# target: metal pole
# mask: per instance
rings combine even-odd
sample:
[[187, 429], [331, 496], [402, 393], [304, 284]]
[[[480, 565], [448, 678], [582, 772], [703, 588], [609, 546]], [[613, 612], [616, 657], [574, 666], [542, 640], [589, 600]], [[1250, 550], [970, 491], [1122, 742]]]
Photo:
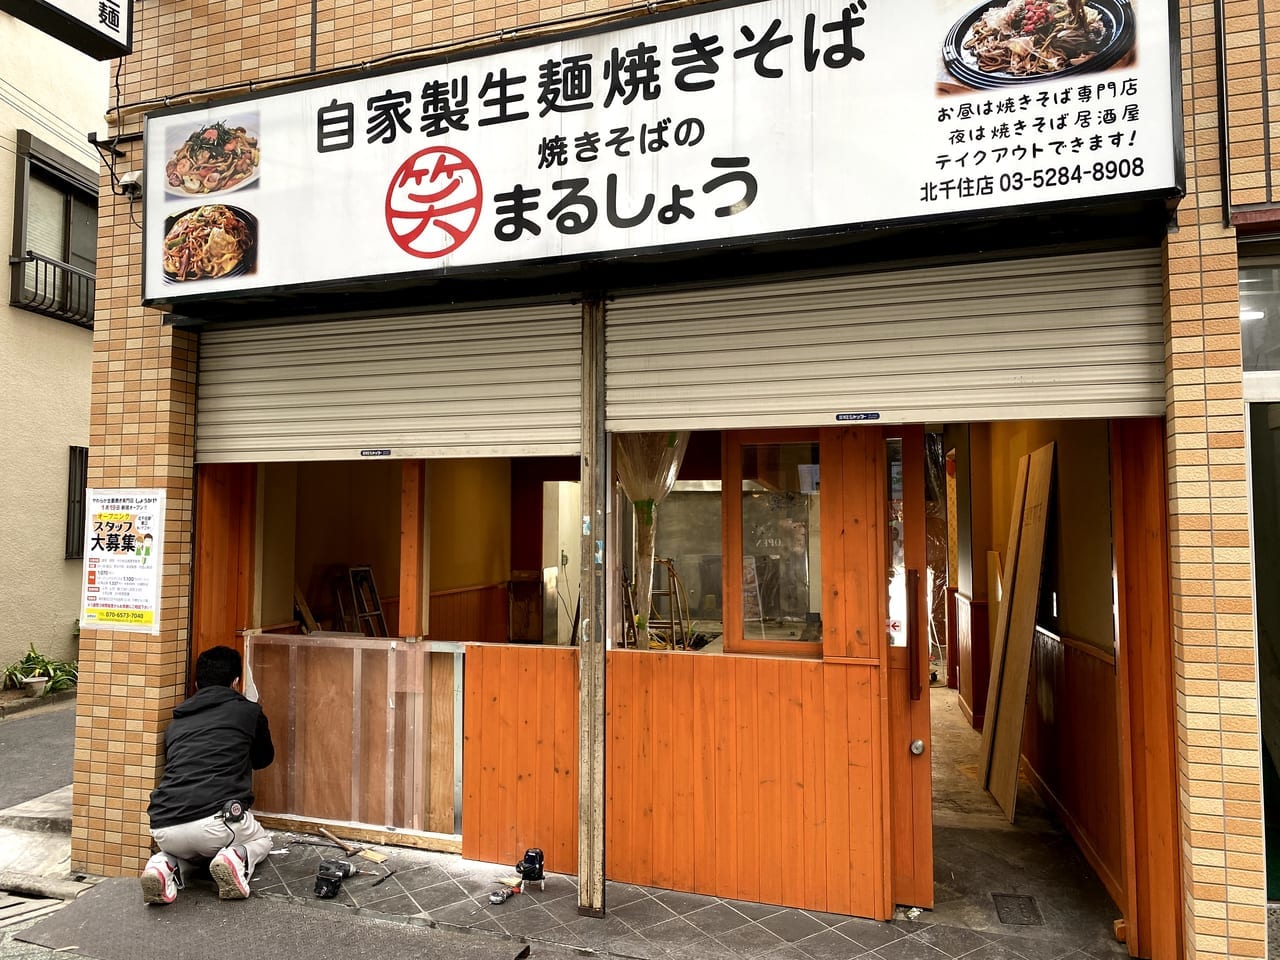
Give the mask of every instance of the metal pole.
[[582, 454], [581, 461], [582, 547], [581, 591], [582, 615], [579, 633], [579, 839], [578, 847], [579, 914], [601, 918], [605, 911], [604, 847], [605, 746], [605, 655], [606, 651], [605, 516], [608, 491], [608, 451], [604, 417], [604, 307], [601, 299], [589, 298], [582, 303]]

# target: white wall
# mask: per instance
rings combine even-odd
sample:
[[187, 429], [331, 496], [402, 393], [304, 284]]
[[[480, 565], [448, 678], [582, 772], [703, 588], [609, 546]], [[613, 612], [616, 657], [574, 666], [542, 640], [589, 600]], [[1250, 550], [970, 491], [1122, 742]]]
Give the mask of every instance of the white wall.
[[23, 129], [92, 170], [99, 170], [98, 154], [85, 140], [89, 130], [104, 134], [109, 68], [0, 12], [0, 253], [0, 408], [0, 654], [0, 667], [20, 657], [32, 642], [40, 652], [63, 658], [73, 656], [72, 629], [79, 612], [80, 561], [64, 560], [69, 446], [88, 446], [92, 332], [63, 322], [10, 307], [10, 274], [7, 264], [12, 245], [17, 129]]

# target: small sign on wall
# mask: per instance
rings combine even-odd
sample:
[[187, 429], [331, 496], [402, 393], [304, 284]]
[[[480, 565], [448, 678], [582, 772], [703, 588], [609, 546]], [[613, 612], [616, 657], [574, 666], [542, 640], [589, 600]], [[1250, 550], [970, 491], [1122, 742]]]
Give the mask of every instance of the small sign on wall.
[[87, 495], [81, 615], [81, 626], [158, 634], [166, 493], [161, 489], [89, 489]]

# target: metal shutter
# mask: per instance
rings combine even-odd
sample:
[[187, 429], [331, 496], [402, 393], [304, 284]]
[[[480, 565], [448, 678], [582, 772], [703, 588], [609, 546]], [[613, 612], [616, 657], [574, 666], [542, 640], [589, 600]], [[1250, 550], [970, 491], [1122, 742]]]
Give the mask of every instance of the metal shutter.
[[359, 459], [363, 450], [391, 450], [391, 456], [422, 458], [577, 454], [581, 447], [581, 313], [578, 305], [558, 304], [515, 309], [304, 323], [270, 327], [214, 328], [201, 333], [196, 444], [197, 462], [252, 462]]
[[1143, 250], [904, 270], [701, 291], [619, 298], [606, 307], [606, 414], [609, 431], [823, 425], [837, 422], [837, 414], [876, 414], [887, 423], [1144, 416], [1164, 413], [1164, 344], [1159, 250]]

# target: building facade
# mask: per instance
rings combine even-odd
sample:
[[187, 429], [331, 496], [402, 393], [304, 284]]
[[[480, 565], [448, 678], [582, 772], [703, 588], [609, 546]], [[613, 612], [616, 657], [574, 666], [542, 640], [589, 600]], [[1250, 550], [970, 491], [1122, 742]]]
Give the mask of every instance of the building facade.
[[[1006, 99], [955, 66], [971, 5], [940, 11], [937, 43], [910, 51], [891, 14], [822, 4], [701, 6], [360, 4], [319, 9], [262, 4], [142, 8], [108, 116], [119, 157], [101, 179], [90, 477], [93, 489], [163, 491], [166, 505], [154, 630], [84, 632], [72, 858], [88, 873], [131, 873], [150, 852], [144, 807], [159, 770], [164, 723], [187, 687], [191, 654], [219, 642], [241, 644], [274, 728], [288, 731], [292, 761], [259, 783], [259, 807], [271, 813], [396, 832], [482, 860], [510, 861], [530, 831], [544, 840], [550, 868], [580, 874], [580, 909], [601, 913], [605, 878], [881, 918], [933, 900], [932, 847], [903, 839], [929, 830], [929, 711], [919, 695], [935, 581], [950, 587], [960, 696], [973, 722], [989, 729], [992, 790], [1023, 762], [1058, 804], [1125, 917], [1134, 956], [1264, 956], [1266, 894], [1258, 674], [1241, 333], [1242, 232], [1265, 237], [1272, 207], [1265, 32], [1279, 14], [1262, 4], [1181, 2], [1165, 8], [1101, 3], [1116, 57], [1073, 77], [1022, 87], [1048, 150], [1056, 119], [1107, 108], [1051, 98], [1114, 95], [1132, 122], [1099, 165], [1036, 167], [1114, 185], [976, 203], [953, 168], [991, 156], [972, 117]], [[718, 150], [696, 181], [671, 182], [667, 166], [575, 186], [564, 149], [586, 131], [510, 150], [498, 125], [517, 112], [565, 115], [584, 84], [547, 83], [596, 56], [598, 96], [645, 105], [646, 43], [684, 68], [673, 96], [788, 71], [803, 78], [782, 100], [658, 114], [631, 149], [683, 146], [741, 124], [745, 144], [815, 144], [800, 178], [826, 187], [752, 228], [735, 225], [770, 187], [763, 157]], [[869, 105], [836, 85], [850, 64], [883, 64], [890, 49], [926, 76], [928, 137], [904, 136], [841, 170], [833, 155], [869, 115], [920, 108], [891, 84]], [[986, 678], [1019, 616], [1037, 646], [1031, 665], [1038, 708], [1007, 736], [995, 722], [1025, 719]], [[735, 868], [757, 835], [767, 850], [808, 852], [776, 885]], [[309, 697], [331, 705], [336, 690], [357, 731], [329, 743], [307, 722]], [[677, 632], [678, 580], [720, 641], [705, 655]], [[470, 205], [437, 237], [422, 210], [462, 189]], [[476, 229], [478, 259], [439, 270], [415, 243], [459, 250]], [[621, 587], [650, 562], [657, 516], [656, 604]], [[634, 244], [573, 239], [598, 220], [647, 236]], [[199, 225], [188, 214], [219, 218], [219, 250], [183, 251]], [[931, 435], [954, 457], [956, 485], [930, 479]], [[930, 533], [931, 503], [964, 504], [952, 534]], [[487, 141], [467, 140], [464, 102], [491, 123]], [[551, 800], [528, 810], [510, 796], [518, 779]], [[108, 187], [141, 169], [146, 203]], [[512, 98], [510, 82], [541, 75], [543, 97]], [[1021, 584], [1047, 585], [1005, 612], [996, 600]], [[655, 823], [692, 803], [702, 813], [665, 834]], [[892, 201], [905, 177], [923, 216]], [[1068, 737], [1046, 717], [1099, 724]], [[1054, 688], [1044, 657], [1079, 681]], [[566, 169], [535, 205], [529, 186]], [[1106, 690], [1101, 711], [1084, 705], [1079, 690]], [[375, 230], [351, 218], [376, 198]], [[686, 538], [663, 534], [668, 512]]]
[[4, 146], [0, 185], [4, 236], [11, 238], [0, 309], [0, 352], [4, 385], [0, 389], [0, 416], [16, 454], [0, 470], [0, 488], [13, 507], [3, 535], [0, 577], [7, 586], [1, 602], [8, 627], [0, 633], [0, 663], [6, 666], [20, 659], [33, 644], [39, 653], [57, 659], [75, 659], [78, 610], [83, 505], [89, 426], [98, 155], [85, 138], [100, 122], [105, 103], [106, 68], [6, 14], [0, 14], [0, 54], [8, 66], [0, 93], [0, 142]]

